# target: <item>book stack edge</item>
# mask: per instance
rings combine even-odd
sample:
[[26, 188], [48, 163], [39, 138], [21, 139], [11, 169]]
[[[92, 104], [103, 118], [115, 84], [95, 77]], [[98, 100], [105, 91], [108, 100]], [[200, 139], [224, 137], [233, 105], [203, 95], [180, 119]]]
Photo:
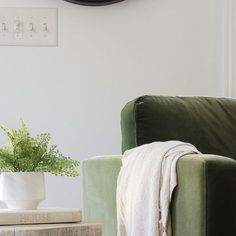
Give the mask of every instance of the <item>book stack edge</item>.
[[46, 209], [30, 210], [18, 210], [12, 211], [14, 210], [1, 209], [0, 212], [0, 226], [7, 225], [39, 224], [63, 223], [68, 223], [81, 222], [82, 220], [82, 211], [78, 209], [53, 208], [44, 208]]

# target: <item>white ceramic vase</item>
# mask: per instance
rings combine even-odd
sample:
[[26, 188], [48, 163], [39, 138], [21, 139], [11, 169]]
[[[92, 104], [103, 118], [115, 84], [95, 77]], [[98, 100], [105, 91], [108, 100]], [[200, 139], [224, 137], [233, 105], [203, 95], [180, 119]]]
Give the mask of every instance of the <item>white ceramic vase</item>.
[[15, 210], [35, 210], [38, 206], [41, 201], [45, 200], [45, 188], [44, 173], [36, 172], [5, 172], [1, 174], [0, 189], [0, 200], [4, 202], [8, 207], [8, 209]]

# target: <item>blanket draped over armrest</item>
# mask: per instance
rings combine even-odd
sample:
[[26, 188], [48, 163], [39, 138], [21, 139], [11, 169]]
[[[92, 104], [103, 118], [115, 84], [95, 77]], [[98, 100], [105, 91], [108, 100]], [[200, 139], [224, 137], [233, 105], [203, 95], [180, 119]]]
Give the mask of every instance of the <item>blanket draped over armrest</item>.
[[177, 183], [177, 177], [176, 168], [177, 160], [182, 156], [187, 154], [200, 153], [192, 144], [180, 142], [181, 141], [168, 141], [166, 142], [156, 142], [140, 146], [125, 152], [122, 159], [122, 165], [117, 182], [117, 204], [118, 236], [170, 236], [171, 232], [169, 210], [172, 193]]

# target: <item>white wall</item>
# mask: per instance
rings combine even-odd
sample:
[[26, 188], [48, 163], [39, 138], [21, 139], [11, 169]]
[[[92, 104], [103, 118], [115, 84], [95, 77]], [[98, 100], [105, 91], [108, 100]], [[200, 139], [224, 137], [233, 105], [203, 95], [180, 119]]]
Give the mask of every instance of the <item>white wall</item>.
[[[82, 160], [93, 155], [120, 153], [120, 111], [126, 102], [140, 95], [147, 94], [194, 95], [221, 96], [224, 92], [222, 86], [223, 82], [222, 43], [223, 32], [222, 28], [222, 0], [127, 0], [118, 4], [104, 7], [87, 7], [75, 5], [59, 0], [0, 0], [0, 7], [59, 7], [59, 48], [17, 47], [0, 47], [0, 93], [1, 109], [0, 122], [13, 127], [17, 126], [20, 118], [24, 119], [29, 125], [33, 133], [44, 132], [51, 132], [53, 136], [53, 142], [57, 144], [61, 151], [75, 158]], [[82, 207], [81, 178], [73, 179], [47, 176], [48, 198], [44, 205], [71, 207]], [[0, 135], [1, 145], [5, 140], [5, 136]]]
[[230, 5], [230, 9], [231, 13], [229, 17], [231, 17], [230, 28], [231, 31], [229, 37], [231, 36], [230, 41], [231, 44], [229, 50], [230, 50], [229, 55], [229, 59], [230, 63], [229, 65], [230, 79], [229, 77], [231, 84], [230, 82], [231, 88], [230, 86], [231, 94], [235, 99], [236, 95], [236, 70], [235, 66], [236, 60], [236, 2], [233, 0], [227, 0], [231, 3]]

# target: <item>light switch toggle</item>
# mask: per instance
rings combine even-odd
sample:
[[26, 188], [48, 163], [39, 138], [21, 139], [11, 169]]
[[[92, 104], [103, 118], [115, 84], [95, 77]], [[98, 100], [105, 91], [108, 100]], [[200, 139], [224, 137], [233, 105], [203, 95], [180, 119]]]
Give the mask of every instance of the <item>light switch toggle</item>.
[[23, 37], [23, 24], [22, 17], [20, 16], [16, 16], [14, 22], [13, 29], [14, 27], [14, 33], [15, 31], [14, 37], [18, 39], [22, 39]]
[[6, 23], [3, 22], [2, 25], [2, 31], [7, 31], [7, 28]]
[[22, 29], [22, 22], [19, 20], [15, 20], [14, 25], [14, 29], [16, 32], [20, 32]]
[[48, 24], [47, 23], [43, 23], [43, 31], [48, 32], [49, 31]]
[[28, 25], [29, 31], [33, 32], [31, 31], [35, 31], [35, 27], [33, 23], [29, 23], [29, 27]]

